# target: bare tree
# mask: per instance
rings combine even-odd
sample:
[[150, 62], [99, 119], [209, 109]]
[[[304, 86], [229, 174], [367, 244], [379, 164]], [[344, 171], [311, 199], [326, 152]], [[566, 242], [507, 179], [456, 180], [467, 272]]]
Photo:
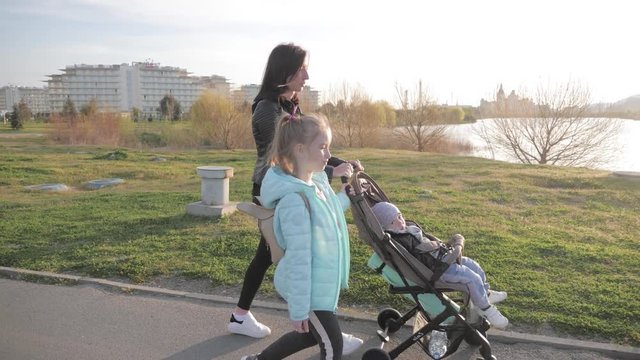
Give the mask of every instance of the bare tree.
[[220, 146], [226, 149], [238, 148], [247, 146], [247, 139], [251, 138], [250, 119], [250, 111], [245, 107], [233, 105], [230, 100], [220, 95], [206, 90], [191, 107], [191, 117], [194, 129], [206, 142]]
[[427, 151], [429, 146], [443, 138], [445, 135], [445, 126], [437, 123], [434, 113], [435, 108], [434, 103], [430, 98], [427, 91], [422, 89], [422, 82], [420, 81], [415, 92], [410, 92], [396, 85], [396, 91], [400, 101], [400, 110], [398, 114], [398, 126], [394, 131], [394, 136], [400, 141], [409, 143], [419, 152]]
[[546, 164], [570, 166], [592, 166], [607, 160], [612, 146], [620, 128], [620, 122], [615, 119], [596, 119], [587, 117], [590, 104], [590, 91], [585, 87], [577, 83], [571, 81], [557, 86], [538, 86], [532, 100], [511, 97], [512, 102], [507, 99], [495, 99], [493, 119], [482, 121], [478, 133], [488, 145], [492, 152], [503, 152], [521, 163], [532, 164]]
[[321, 109], [321, 111], [331, 110], [331, 113], [324, 113], [331, 121], [331, 125], [333, 133], [336, 138], [336, 143], [351, 147], [355, 146], [358, 139], [358, 133], [360, 129], [370, 119], [364, 118], [358, 108], [364, 103], [369, 102], [369, 97], [361, 86], [352, 86], [345, 82], [341, 84], [337, 90], [331, 89], [326, 101], [333, 106], [329, 107], [326, 103]]

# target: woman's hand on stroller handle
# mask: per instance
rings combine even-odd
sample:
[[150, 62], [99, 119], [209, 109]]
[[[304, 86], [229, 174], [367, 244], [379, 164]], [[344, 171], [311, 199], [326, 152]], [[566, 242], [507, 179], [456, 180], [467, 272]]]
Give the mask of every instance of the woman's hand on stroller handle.
[[348, 162], [352, 165], [354, 172], [363, 171], [364, 171], [364, 167], [361, 163], [360, 160], [349, 160]]
[[354, 169], [353, 165], [349, 162], [345, 162], [333, 168], [333, 175], [336, 176], [344, 177], [349, 178], [353, 173]]

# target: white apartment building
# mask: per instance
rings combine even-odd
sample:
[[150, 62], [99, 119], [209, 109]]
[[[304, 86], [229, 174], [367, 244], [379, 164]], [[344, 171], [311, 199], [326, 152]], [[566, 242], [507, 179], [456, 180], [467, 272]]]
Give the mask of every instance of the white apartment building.
[[53, 111], [57, 112], [61, 111], [66, 100], [70, 98], [78, 110], [94, 98], [101, 110], [129, 112], [134, 108], [140, 109], [144, 117], [158, 118], [160, 114], [160, 100], [167, 95], [171, 95], [179, 102], [183, 112], [188, 111], [204, 89], [210, 89], [214, 91], [228, 94], [229, 84], [224, 77], [216, 75], [205, 77], [191, 76], [186, 69], [161, 65], [148, 61], [116, 65], [78, 65], [68, 66], [61, 70], [63, 74], [49, 75], [49, 100]]
[[222, 95], [228, 98], [232, 97], [231, 96], [231, 85], [225, 77], [217, 75], [213, 75], [209, 76], [204, 76], [200, 77], [201, 83], [204, 89], [206, 89], [218, 94]]
[[13, 112], [13, 106], [23, 100], [24, 100], [33, 114], [42, 113], [50, 113], [50, 106], [48, 100], [47, 88], [26, 87], [10, 86], [0, 87], [0, 112]]
[[[313, 90], [310, 86], [306, 85], [298, 95], [301, 109], [305, 112], [314, 112], [319, 106], [319, 91]], [[242, 85], [239, 89], [232, 92], [232, 97], [234, 104], [239, 105], [245, 103], [252, 104], [260, 89], [260, 85], [252, 84], [247, 85]]]
[[252, 104], [260, 89], [260, 85], [252, 84], [248, 84], [246, 85], [242, 85], [239, 89], [232, 91], [232, 99], [233, 103], [237, 106], [244, 104]]
[[299, 94], [299, 101], [301, 109], [306, 112], [313, 112], [317, 110], [320, 106], [319, 101], [319, 90], [314, 90], [309, 86], [307, 84]]

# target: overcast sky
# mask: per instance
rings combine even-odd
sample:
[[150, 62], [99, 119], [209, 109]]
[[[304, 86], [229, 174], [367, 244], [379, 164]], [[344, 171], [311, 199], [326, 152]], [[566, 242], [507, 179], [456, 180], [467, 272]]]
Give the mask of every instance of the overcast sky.
[[501, 82], [506, 91], [535, 88], [538, 84], [555, 84], [570, 81], [578, 82], [590, 88], [594, 102], [612, 102], [640, 93], [640, 21], [637, 0], [582, 1], [552, 0], [374, 1], [323, 0], [311, 1], [240, 0], [180, 1], [156, 0], [0, 0], [0, 85], [43, 86], [48, 74], [60, 74], [59, 69], [75, 64], [119, 64], [150, 59], [163, 65], [184, 68], [196, 75], [223, 75], [235, 86], [260, 82], [269, 52], [277, 43], [294, 42], [310, 51], [309, 85], [325, 93], [345, 82], [353, 86], [361, 86], [374, 100], [385, 99], [397, 105], [396, 86], [414, 89], [419, 79], [439, 103], [478, 105], [481, 98], [491, 99]]

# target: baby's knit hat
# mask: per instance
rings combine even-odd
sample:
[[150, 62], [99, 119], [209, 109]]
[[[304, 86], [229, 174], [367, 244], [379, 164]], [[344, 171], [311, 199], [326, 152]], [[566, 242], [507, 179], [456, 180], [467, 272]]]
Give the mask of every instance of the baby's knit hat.
[[391, 223], [396, 219], [398, 214], [400, 214], [400, 210], [394, 205], [388, 202], [381, 202], [375, 204], [372, 208], [372, 210], [377, 219], [380, 224], [384, 229], [388, 228]]

